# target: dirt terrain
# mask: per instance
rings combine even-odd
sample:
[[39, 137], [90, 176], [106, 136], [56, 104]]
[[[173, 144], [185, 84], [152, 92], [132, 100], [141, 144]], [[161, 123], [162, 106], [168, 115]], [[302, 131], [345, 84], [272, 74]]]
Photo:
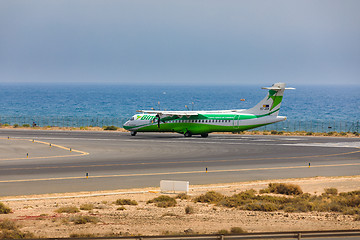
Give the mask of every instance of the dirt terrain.
[[[8, 214], [0, 214], [0, 220], [9, 219], [15, 221], [23, 232], [31, 232], [37, 237], [66, 237], [87, 234], [98, 236], [117, 234], [126, 235], [149, 235], [195, 233], [207, 234], [216, 233], [220, 230], [229, 230], [233, 227], [240, 227], [249, 232], [278, 231], [319, 230], [352, 229], [360, 229], [360, 221], [356, 220], [357, 215], [346, 215], [332, 212], [288, 213], [281, 211], [272, 212], [248, 211], [217, 206], [205, 203], [196, 203], [190, 199], [178, 200], [176, 207], [162, 208], [145, 203], [149, 200], [164, 194], [159, 192], [159, 188], [149, 188], [145, 189], [131, 189], [106, 192], [87, 192], [30, 196], [0, 197], [0, 202], [11, 208], [12, 212]], [[192, 198], [211, 190], [227, 195], [232, 195], [248, 189], [260, 190], [266, 188], [269, 182], [278, 182], [296, 184], [300, 186], [304, 192], [320, 195], [325, 188], [335, 187], [341, 192], [360, 190], [360, 176], [350, 176], [348, 177], [321, 177], [301, 179], [288, 179], [265, 181], [246, 182], [200, 186], [191, 186], [189, 194]], [[69, 206], [83, 207], [93, 205], [90, 210], [82, 210], [76, 213], [60, 213], [54, 212], [59, 208]], [[136, 200], [139, 205], [124, 205], [125, 209], [113, 203], [119, 198]], [[93, 223], [75, 224], [74, 219], [79, 216], [90, 216], [97, 220]], [[185, 209], [189, 205], [194, 211], [190, 214], [186, 214]], [[175, 197], [175, 193], [166, 193], [167, 196]]]

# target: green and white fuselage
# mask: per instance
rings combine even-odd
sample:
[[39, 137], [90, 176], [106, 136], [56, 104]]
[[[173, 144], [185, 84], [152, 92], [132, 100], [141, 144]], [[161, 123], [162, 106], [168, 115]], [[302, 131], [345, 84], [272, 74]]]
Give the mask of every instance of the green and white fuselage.
[[167, 111], [145, 110], [141, 110], [139, 114], [134, 115], [131, 119], [124, 124], [124, 129], [131, 131], [132, 135], [136, 135], [137, 132], [175, 132], [183, 134], [188, 137], [194, 135], [200, 135], [206, 138], [210, 132], [238, 132], [286, 120], [286, 117], [278, 116], [285, 87], [285, 83], [275, 83], [272, 87], [268, 87], [269, 91], [266, 97], [254, 107], [250, 109], [227, 110], [209, 111]]

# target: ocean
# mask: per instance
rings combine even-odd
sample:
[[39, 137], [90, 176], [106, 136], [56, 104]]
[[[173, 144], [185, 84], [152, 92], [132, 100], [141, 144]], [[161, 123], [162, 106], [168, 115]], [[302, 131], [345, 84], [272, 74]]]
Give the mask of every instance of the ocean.
[[[140, 109], [183, 110], [205, 110], [238, 109], [249, 108], [253, 106], [265, 97], [267, 90], [262, 90], [260, 85], [232, 86], [156, 86], [128, 85], [62, 84], [0, 84], [0, 123], [17, 124], [30, 123], [36, 121], [41, 125], [94, 125], [109, 124], [120, 125]], [[339, 122], [350, 124], [360, 121], [360, 86], [296, 86], [296, 90], [286, 90], [279, 115], [288, 117], [288, 122], [294, 121], [303, 122], [323, 122], [327, 125]], [[71, 119], [72, 123], [66, 121]], [[104, 122], [107, 118], [108, 123]]]

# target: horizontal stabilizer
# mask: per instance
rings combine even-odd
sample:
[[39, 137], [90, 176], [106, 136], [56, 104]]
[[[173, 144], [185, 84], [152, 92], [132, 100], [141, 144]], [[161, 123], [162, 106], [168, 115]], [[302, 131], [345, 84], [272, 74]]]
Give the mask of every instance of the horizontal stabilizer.
[[283, 89], [288, 90], [295, 90], [296, 88], [289, 87], [287, 88], [282, 88], [275, 86], [271, 86], [273, 87], [262, 87], [262, 89], [275, 90], [279, 90]]

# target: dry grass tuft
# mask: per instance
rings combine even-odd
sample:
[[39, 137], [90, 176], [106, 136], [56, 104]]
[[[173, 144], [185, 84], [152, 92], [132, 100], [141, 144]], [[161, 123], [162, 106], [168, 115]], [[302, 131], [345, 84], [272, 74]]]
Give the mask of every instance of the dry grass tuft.
[[335, 197], [338, 193], [338, 190], [335, 188], [327, 188], [325, 189], [324, 190], [325, 194], [331, 195], [335, 195]]
[[148, 204], [153, 203], [155, 203], [157, 207], [167, 208], [168, 207], [172, 207], [176, 206], [176, 200], [174, 198], [164, 195], [162, 195], [158, 197], [151, 200], [147, 201]]
[[55, 212], [60, 213], [76, 213], [81, 211], [75, 206], [64, 206], [66, 207], [61, 207], [55, 210]]
[[292, 184], [280, 183], [269, 183], [269, 187], [266, 189], [261, 190], [260, 193], [273, 193], [291, 195], [298, 195], [303, 194], [303, 192], [300, 187], [300, 186]]
[[0, 201], [0, 214], [7, 214], [11, 212], [11, 209], [2, 203]]
[[181, 193], [179, 194], [174, 198], [184, 200], [191, 199], [191, 197], [185, 193]]
[[195, 202], [208, 203], [217, 203], [224, 199], [225, 197], [221, 194], [214, 191], [210, 191], [206, 193], [195, 198], [194, 200]]
[[137, 201], [136, 200], [126, 199], [117, 199], [115, 203], [117, 205], [138, 205]]
[[94, 205], [89, 203], [84, 203], [86, 204], [82, 204], [80, 207], [80, 210], [93, 210], [94, 209]]
[[91, 216], [73, 216], [75, 217], [71, 217], [69, 220], [75, 224], [82, 224], [91, 223], [95, 223], [99, 222], [99, 219], [95, 217]]
[[193, 214], [195, 211], [194, 207], [190, 206], [186, 206], [185, 209], [185, 213], [188, 214]]
[[18, 225], [13, 221], [6, 219], [5, 219], [0, 222], [0, 239], [18, 239], [31, 238], [35, 238], [33, 234], [28, 232], [23, 232], [20, 230]]

